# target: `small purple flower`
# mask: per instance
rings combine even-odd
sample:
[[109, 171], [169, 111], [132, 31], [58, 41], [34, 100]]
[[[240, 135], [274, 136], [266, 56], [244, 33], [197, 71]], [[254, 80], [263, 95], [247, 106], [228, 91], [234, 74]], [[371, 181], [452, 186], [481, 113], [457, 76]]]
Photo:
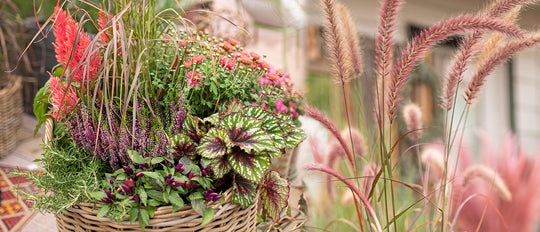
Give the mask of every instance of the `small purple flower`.
[[185, 186], [185, 183], [187, 182], [183, 181], [175, 181], [171, 184], [173, 187], [184, 186]]
[[116, 199], [115, 195], [114, 195], [110, 192], [111, 191], [107, 189], [106, 191], [105, 189], [105, 192], [108, 198], [112, 199], [110, 200], [115, 200]]
[[182, 168], [184, 164], [183, 163], [179, 163], [175, 168], [176, 173], [177, 172], [181, 172], [185, 170]]
[[104, 197], [100, 199], [105, 203], [112, 203], [112, 200], [109, 198]]
[[144, 175], [143, 171], [139, 171], [138, 173], [137, 171], [136, 177], [140, 177], [144, 176]]
[[139, 203], [140, 199], [138, 195], [136, 194], [135, 193], [132, 197], [132, 201], [133, 200], [138, 203]]
[[193, 183], [192, 186], [193, 188], [197, 188], [201, 186], [199, 183]]
[[133, 172], [132, 168], [131, 168], [128, 166], [124, 165], [123, 168], [127, 174], [132, 174]]
[[188, 178], [191, 180], [194, 176], [193, 172], [191, 172], [188, 174]]
[[131, 192], [132, 189], [130, 189], [132, 188], [124, 184], [121, 185], [121, 186], [124, 191], [127, 192]]
[[174, 178], [170, 177], [167, 179], [166, 178], [166, 183], [167, 185], [171, 185], [172, 182], [173, 184]]

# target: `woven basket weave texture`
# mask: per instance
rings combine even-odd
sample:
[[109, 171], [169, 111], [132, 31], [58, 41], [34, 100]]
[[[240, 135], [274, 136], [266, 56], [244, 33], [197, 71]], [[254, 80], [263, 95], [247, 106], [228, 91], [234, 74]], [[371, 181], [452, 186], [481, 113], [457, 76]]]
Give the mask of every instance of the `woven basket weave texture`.
[[6, 87], [0, 90], [0, 158], [4, 158], [12, 152], [16, 146], [18, 138], [18, 132], [22, 124], [22, 106], [21, 77], [15, 75], [1, 76], [0, 78], [7, 78], [9, 83]]

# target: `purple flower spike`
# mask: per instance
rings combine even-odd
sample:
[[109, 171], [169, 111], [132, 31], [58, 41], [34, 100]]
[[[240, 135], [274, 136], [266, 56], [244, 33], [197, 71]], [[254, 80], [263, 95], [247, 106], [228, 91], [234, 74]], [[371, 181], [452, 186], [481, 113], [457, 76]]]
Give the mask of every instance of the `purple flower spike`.
[[210, 196], [206, 196], [205, 199], [207, 202], [210, 201], [211, 201], [214, 199]]
[[103, 197], [105, 198], [101, 198], [101, 200], [105, 203], [112, 203], [112, 200], [109, 198]]
[[166, 183], [167, 185], [171, 185], [172, 182], [173, 184], [174, 178], [170, 177], [167, 179], [166, 178]]
[[194, 176], [193, 172], [191, 172], [188, 174], [188, 178], [191, 180]]
[[201, 186], [199, 183], [194, 183], [192, 184], [193, 188], [197, 188]]
[[124, 165], [123, 168], [127, 174], [132, 174], [133, 173], [133, 169], [128, 166]]
[[110, 184], [113, 185], [114, 183], [114, 181], [112, 180], [110, 180]]
[[131, 187], [128, 186], [124, 184], [121, 185], [121, 186], [125, 192], [131, 192]]
[[144, 176], [144, 173], [141, 171], [139, 171], [136, 175], [136, 177], [140, 177]]
[[220, 195], [218, 195], [212, 198], [214, 199], [211, 200], [215, 201], [219, 201], [217, 200], [221, 199], [222, 196]]

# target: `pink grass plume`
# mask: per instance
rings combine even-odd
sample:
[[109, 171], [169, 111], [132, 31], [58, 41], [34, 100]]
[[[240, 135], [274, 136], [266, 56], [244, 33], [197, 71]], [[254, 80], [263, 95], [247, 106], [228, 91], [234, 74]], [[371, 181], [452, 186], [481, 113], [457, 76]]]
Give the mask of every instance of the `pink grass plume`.
[[453, 34], [464, 32], [468, 30], [487, 30], [496, 31], [514, 37], [518, 37], [523, 34], [517, 26], [506, 23], [500, 20], [483, 16], [463, 15], [436, 24], [430, 28], [421, 32], [419, 36], [415, 37], [405, 50], [402, 56], [398, 61], [396, 66], [397, 68], [393, 72], [389, 85], [386, 102], [388, 117], [391, 124], [395, 118], [397, 107], [401, 99], [399, 95], [404, 84], [405, 84], [417, 61], [422, 57], [429, 47]]
[[356, 167], [352, 153], [348, 147], [347, 144], [334, 123], [328, 118], [321, 113], [321, 112], [314, 108], [308, 105], [306, 105], [304, 111], [305, 109], [305, 115], [314, 119], [318, 121], [333, 134], [340, 144], [344, 150], [350, 163], [353, 165], [353, 168], [357, 168]]
[[413, 140], [417, 140], [421, 137], [422, 119], [422, 113], [420, 108], [415, 104], [410, 104], [406, 105], [403, 109], [403, 118], [409, 132], [409, 137]]

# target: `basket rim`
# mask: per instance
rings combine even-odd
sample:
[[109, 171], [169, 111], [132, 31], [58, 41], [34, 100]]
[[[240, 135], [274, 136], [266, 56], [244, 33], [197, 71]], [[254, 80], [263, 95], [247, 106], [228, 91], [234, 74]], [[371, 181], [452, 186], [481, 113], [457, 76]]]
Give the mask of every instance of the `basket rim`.
[[6, 78], [10, 80], [13, 84], [10, 85], [5, 88], [0, 89], [0, 97], [3, 97], [8, 95], [12, 95], [12, 94], [20, 89], [22, 85], [22, 76], [13, 74], [8, 74], [4, 76], [1, 78]]

